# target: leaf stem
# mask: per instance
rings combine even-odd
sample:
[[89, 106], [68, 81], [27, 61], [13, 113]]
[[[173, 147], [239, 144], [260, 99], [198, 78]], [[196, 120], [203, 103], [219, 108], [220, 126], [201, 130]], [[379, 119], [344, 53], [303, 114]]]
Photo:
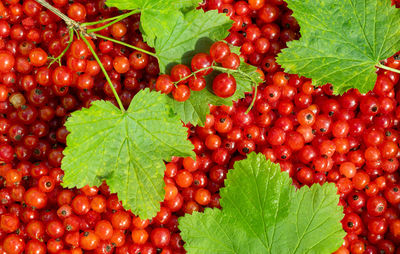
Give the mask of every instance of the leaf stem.
[[380, 63], [379, 62], [376, 66], [376, 67], [387, 70], [397, 73], [399, 73], [400, 75], [400, 70], [389, 67], [384, 65]]
[[132, 45], [126, 43], [118, 40], [98, 34], [94, 33], [94, 35], [98, 38], [105, 39], [103, 40], [108, 40], [121, 45], [131, 48], [144, 53], [146, 54], [154, 57], [157, 58], [157, 55], [154, 53]]
[[[91, 33], [97, 32], [106, 28], [132, 15], [141, 12], [138, 10], [134, 10], [124, 14], [111, 18], [88, 23], [83, 23], [82, 25], [83, 27], [88, 26], [100, 24], [108, 21], [112, 20], [112, 21], [102, 26], [93, 28], [90, 28], [86, 31], [90, 34]], [[95, 23], [97, 24], [92, 24]]]
[[246, 110], [245, 114], [248, 114], [254, 106], [257, 98], [258, 90], [258, 85], [255, 85], [254, 88], [253, 98], [251, 103], [247, 110]]
[[95, 59], [98, 63], [113, 93], [121, 111], [121, 112], [125, 112], [124, 106], [123, 105], [121, 101], [117, 92], [116, 91], [108, 74], [100, 60], [98, 56], [94, 50], [91, 45], [88, 41], [83, 34], [81, 34], [81, 38], [85, 43], [86, 44], [93, 55]]
[[53, 63], [57, 61], [59, 64], [60, 65], [61, 65], [60, 61], [63, 56], [68, 50], [73, 40], [74, 29], [73, 31], [72, 27], [70, 30], [69, 28], [69, 39], [68, 44], [62, 52], [55, 58], [50, 62], [48, 66], [50, 67]]
[[132, 15], [141, 12], [138, 10], [133, 10], [133, 11], [116, 16], [105, 19], [103, 19], [91, 22], [86, 22], [81, 24], [81, 26], [91, 26], [103, 23], [110, 21], [112, 21], [118, 19], [119, 22], [121, 20]]

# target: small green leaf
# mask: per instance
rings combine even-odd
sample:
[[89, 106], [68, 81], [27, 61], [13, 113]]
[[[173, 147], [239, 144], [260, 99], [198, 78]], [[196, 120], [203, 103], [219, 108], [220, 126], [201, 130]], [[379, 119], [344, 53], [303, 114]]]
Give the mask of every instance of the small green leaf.
[[278, 165], [266, 160], [264, 155], [252, 153], [244, 160], [236, 162], [233, 169], [228, 173], [224, 188], [220, 190], [222, 210], [206, 208], [204, 213], [195, 212], [191, 215], [187, 214], [179, 219], [179, 226], [182, 238], [186, 243], [184, 247], [188, 254], [201, 254], [205, 253], [224, 254], [255, 253], [274, 254], [331, 253], [338, 249], [342, 243], [345, 233], [340, 222], [343, 216], [342, 207], [338, 206], [339, 198], [334, 184], [314, 185], [310, 188], [306, 186], [296, 191], [287, 173], [281, 171]]
[[151, 92], [147, 89], [139, 92], [133, 99], [127, 111], [123, 113], [110, 102], [102, 101], [95, 101], [90, 108], [77, 111], [72, 113], [65, 125], [70, 133], [67, 138], [67, 146], [64, 151], [65, 156], [62, 161], [62, 168], [65, 173], [63, 187], [69, 187], [98, 186], [105, 180], [113, 193], [117, 193], [125, 208], [130, 210], [142, 218], [152, 218], [159, 211], [160, 203], [164, 198], [163, 179], [165, 167], [163, 160], [170, 160], [171, 156], [194, 156], [193, 146], [187, 139], [187, 131], [182, 125], [179, 119], [166, 104], [167, 97], [157, 92]]
[[220, 14], [216, 11], [191, 10], [176, 19], [168, 18], [166, 21], [169, 26], [173, 28], [167, 36], [161, 36], [157, 35], [154, 45], [149, 45], [155, 48], [155, 51], [159, 62], [161, 73], [168, 73], [173, 66], [179, 63], [190, 64], [191, 59], [197, 52], [207, 52], [212, 44], [216, 41], [224, 39], [230, 33], [228, 32], [233, 22], [223, 13]]
[[400, 48], [400, 10], [391, 5], [390, 0], [347, 0], [343, 1], [329, 0], [287, 0], [288, 6], [293, 11], [293, 15], [299, 23], [301, 28], [301, 38], [297, 41], [288, 42], [288, 48], [284, 49], [278, 56], [277, 61], [288, 72], [312, 78], [314, 83], [319, 86], [328, 83], [333, 84], [335, 94], [341, 94], [352, 88], [356, 88], [364, 94], [373, 89], [376, 79], [376, 66], [379, 62], [395, 54]]
[[189, 122], [195, 125], [199, 125], [203, 126], [206, 116], [210, 112], [209, 108], [209, 104], [218, 106], [221, 105], [232, 105], [232, 102], [244, 97], [245, 93], [252, 92], [252, 87], [262, 82], [259, 72], [256, 72], [257, 68], [242, 61], [239, 67], [237, 70], [219, 69], [218, 70], [228, 73], [235, 77], [237, 85], [237, 89], [234, 95], [228, 98], [222, 98], [215, 95], [212, 91], [212, 79], [219, 72], [215, 71], [207, 78], [207, 88], [197, 92], [192, 91], [190, 98], [184, 102], [179, 102], [171, 98], [170, 97], [170, 102], [172, 105], [175, 112], [179, 115], [183, 122], [187, 123]]
[[184, 14], [180, 11], [196, 7], [199, 1], [197, 0], [134, 0], [136, 1], [128, 0], [107, 0], [106, 3], [108, 7], [115, 7], [121, 10], [130, 10], [139, 9], [141, 12], [141, 27], [144, 38], [150, 46], [152, 46], [156, 37], [167, 36], [173, 32], [173, 28], [170, 24], [170, 22], [182, 18]]

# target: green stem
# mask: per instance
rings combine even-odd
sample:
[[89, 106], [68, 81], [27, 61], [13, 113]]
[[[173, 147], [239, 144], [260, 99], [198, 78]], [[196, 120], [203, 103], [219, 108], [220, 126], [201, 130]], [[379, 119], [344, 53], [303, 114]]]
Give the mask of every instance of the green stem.
[[248, 114], [254, 106], [255, 104], [258, 92], [258, 85], [255, 85], [254, 88], [253, 98], [251, 103], [249, 107], [248, 108], [245, 113]]
[[69, 39], [68, 44], [64, 50], [59, 54], [61, 55], [59, 55], [50, 62], [48, 66], [50, 67], [53, 63], [57, 61], [57, 63], [58, 61], [60, 66], [61, 65], [59, 61], [61, 60], [61, 59], [68, 50], [73, 40], [73, 35], [74, 31], [71, 27], [71, 29], [69, 29]]
[[125, 43], [121, 41], [98, 34], [94, 33], [94, 35], [98, 38], [105, 39], [103, 40], [108, 40], [115, 43], [131, 48], [144, 53], [148, 55], [150, 55], [156, 58], [157, 58], [157, 55], [154, 53], [132, 45]]
[[91, 29], [87, 29], [87, 31], [89, 34], [92, 33], [102, 30], [124, 19], [132, 15], [141, 12], [138, 10], [134, 10], [125, 14], [123, 14], [119, 16], [117, 16], [117, 18], [110, 22], [100, 27], [93, 28]]
[[179, 83], [188, 79], [193, 76], [194, 76], [198, 73], [209, 69], [213, 69], [214, 67], [214, 61], [210, 67], [208, 67], [202, 68], [193, 72], [189, 75], [185, 77], [184, 77], [179, 80], [175, 82], [174, 83], [175, 86]]
[[137, 10], [133, 10], [133, 11], [116, 16], [101, 20], [99, 20], [91, 22], [86, 22], [81, 24], [81, 26], [91, 26], [103, 23], [110, 21], [112, 21], [118, 19], [118, 21], [119, 21], [134, 14], [139, 13], [139, 11]]
[[113, 93], [115, 97], [120, 108], [121, 112], [125, 112], [124, 106], [123, 105], [116, 91], [108, 74], [100, 60], [96, 53], [89, 42], [87, 40], [83, 34], [81, 34], [81, 37], [82, 39], [88, 47], [95, 59], [98, 63]]
[[380, 63], [379, 62], [376, 66], [382, 69], [388, 70], [393, 72], [398, 73], [400, 74], [400, 70], [389, 67], [384, 65]]

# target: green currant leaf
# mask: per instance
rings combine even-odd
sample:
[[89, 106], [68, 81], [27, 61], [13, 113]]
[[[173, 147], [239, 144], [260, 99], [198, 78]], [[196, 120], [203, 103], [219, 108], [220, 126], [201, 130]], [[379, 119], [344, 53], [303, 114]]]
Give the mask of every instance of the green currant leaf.
[[335, 185], [331, 183], [322, 186], [315, 184], [310, 188], [306, 186], [296, 191], [287, 173], [280, 170], [279, 165], [266, 160], [264, 155], [252, 153], [244, 160], [236, 162], [233, 170], [230, 170], [225, 181], [225, 187], [220, 192], [222, 210], [206, 208], [204, 213], [195, 212], [191, 215], [187, 214], [179, 219], [179, 226], [182, 238], [187, 244], [183, 245], [189, 254], [215, 253], [213, 254], [263, 253], [267, 254], [272, 253], [298, 254], [307, 253], [333, 253], [342, 243], [345, 233], [340, 222], [343, 216], [342, 207], [338, 206], [339, 199]]
[[65, 156], [62, 161], [62, 168], [65, 173], [62, 186], [70, 188], [75, 187], [80, 188], [86, 185], [98, 186], [105, 180], [113, 193], [117, 193], [125, 208], [130, 210], [142, 218], [151, 218], [155, 216], [164, 197], [164, 183], [163, 179], [165, 167], [163, 160], [170, 160], [171, 156], [194, 156], [193, 146], [187, 139], [187, 130], [182, 126], [181, 122], [166, 103], [167, 97], [157, 92], [151, 92], [147, 89], [139, 92], [133, 99], [127, 111], [123, 113], [110, 102], [102, 101], [95, 101], [89, 109], [84, 108], [71, 114], [65, 125], [70, 133], [67, 138], [67, 146], [64, 151]]
[[199, 1], [197, 0], [134, 0], [136, 1], [128, 0], [107, 0], [106, 5], [110, 7], [115, 7], [121, 10], [130, 10], [139, 9], [141, 12], [141, 27], [144, 38], [150, 45], [154, 44], [155, 37], [167, 36], [173, 32], [173, 28], [170, 24], [171, 20], [176, 20], [183, 17], [182, 9], [186, 10], [197, 6]]
[[[176, 101], [172, 98], [169, 99], [175, 112], [179, 115], [183, 122], [187, 123], [189, 122], [195, 125], [199, 125], [203, 126], [206, 116], [210, 112], [209, 108], [209, 104], [218, 106], [221, 105], [232, 105], [232, 102], [244, 97], [245, 93], [252, 92], [252, 88], [256, 85], [263, 82], [259, 73], [256, 72], [257, 68], [248, 64], [241, 60], [241, 64], [237, 70], [232, 70], [219, 68], [207, 77], [207, 87], [200, 92], [192, 91], [189, 99], [184, 102], [180, 102]], [[212, 80], [219, 72], [225, 72], [231, 74], [235, 78], [237, 85], [237, 89], [234, 95], [228, 98], [222, 98], [215, 95], [212, 90]]]
[[156, 49], [155, 50], [159, 62], [161, 73], [168, 73], [173, 66], [180, 63], [186, 64], [190, 64], [191, 59], [197, 52], [207, 52], [212, 44], [216, 41], [224, 39], [230, 33], [228, 32], [233, 22], [223, 13], [220, 14], [216, 11], [191, 10], [176, 19], [169, 18], [167, 21], [169, 26], [173, 27], [172, 31], [166, 36], [158, 36], [154, 43], [155, 44], [148, 44]]
[[293, 15], [297, 20], [301, 28], [301, 38], [297, 41], [288, 42], [288, 48], [284, 49], [278, 56], [277, 61], [287, 72], [299, 74], [313, 79], [314, 84], [319, 86], [328, 83], [333, 84], [335, 94], [341, 94], [352, 88], [356, 88], [364, 94], [373, 89], [376, 79], [376, 66], [379, 62], [395, 54], [400, 48], [400, 10], [391, 5], [389, 0], [348, 0], [344, 1], [328, 0], [287, 0], [288, 6], [293, 11]]

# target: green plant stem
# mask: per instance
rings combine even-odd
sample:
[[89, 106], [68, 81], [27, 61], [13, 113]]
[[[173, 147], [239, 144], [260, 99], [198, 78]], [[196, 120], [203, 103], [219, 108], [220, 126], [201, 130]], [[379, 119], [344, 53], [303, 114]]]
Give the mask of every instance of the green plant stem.
[[397, 73], [399, 73], [400, 75], [400, 70], [389, 67], [384, 65], [380, 63], [379, 62], [376, 66], [379, 68], [391, 71]]
[[64, 55], [68, 50], [73, 40], [74, 29], [73, 31], [72, 27], [70, 30], [69, 28], [69, 39], [68, 44], [65, 48], [60, 54], [61, 55], [59, 55], [50, 62], [48, 66], [50, 67], [54, 62], [58, 61], [60, 66], [60, 62], [59, 62]]
[[94, 35], [98, 38], [105, 39], [103, 40], [108, 40], [121, 45], [131, 48], [144, 53], [146, 54], [154, 57], [157, 58], [157, 55], [155, 53], [145, 50], [141, 48], [137, 47], [134, 46], [115, 39], [98, 34], [94, 33]]
[[81, 36], [82, 39], [88, 47], [95, 59], [98, 63], [113, 93], [116, 99], [118, 104], [121, 111], [121, 112], [125, 112], [124, 106], [123, 105], [114, 87], [113, 86], [109, 76], [103, 65], [100, 60], [96, 53], [89, 42], [88, 41], [82, 33]]
[[248, 108], [245, 113], [248, 114], [254, 106], [255, 104], [258, 92], [258, 85], [254, 85], [254, 89], [253, 98], [251, 103], [249, 107]]
[[237, 69], [235, 70], [226, 68], [219, 66], [213, 66], [213, 69], [219, 71], [224, 72], [229, 74], [234, 73], [238, 73], [244, 76], [248, 79], [253, 83], [258, 85], [256, 81], [249, 75], [248, 74]]
[[133, 10], [127, 13], [122, 14], [118, 16], [111, 17], [106, 19], [99, 20], [91, 22], [86, 22], [81, 24], [81, 26], [91, 26], [103, 23], [110, 21], [112, 21], [118, 19], [118, 21], [119, 21], [134, 14], [139, 13], [139, 11], [137, 10]]
[[[138, 10], [134, 10], [129, 12], [118, 16], [112, 21], [100, 27], [93, 28], [91, 29], [87, 29], [87, 31], [89, 34], [92, 33], [102, 30], [124, 19], [132, 15], [141, 12]], [[106, 21], [102, 20], [104, 21], [100, 23], [104, 23]]]
[[213, 69], [214, 65], [214, 61], [212, 65], [208, 67], [202, 68], [193, 72], [189, 75], [185, 77], [184, 77], [179, 80], [175, 82], [174, 83], [175, 86], [179, 83], [188, 79], [193, 76], [194, 76], [198, 73], [209, 69]]

